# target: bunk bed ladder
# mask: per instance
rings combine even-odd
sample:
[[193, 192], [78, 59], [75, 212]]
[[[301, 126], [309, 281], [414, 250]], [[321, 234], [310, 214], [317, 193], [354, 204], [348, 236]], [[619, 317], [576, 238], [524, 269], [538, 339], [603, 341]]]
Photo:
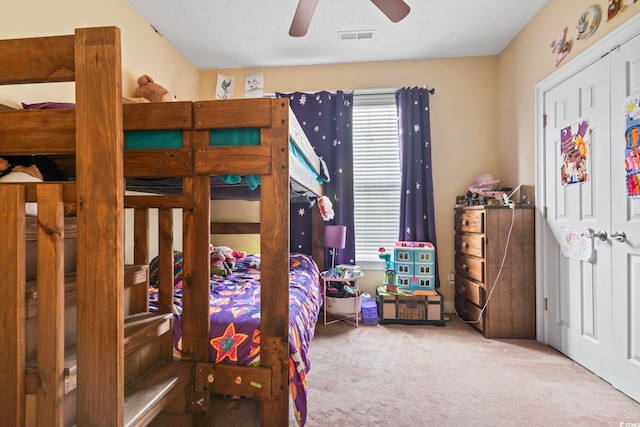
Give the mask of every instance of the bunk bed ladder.
[[[176, 398], [188, 392], [193, 364], [173, 361], [171, 354], [171, 309], [149, 314], [146, 298], [148, 283], [147, 254], [136, 255], [137, 265], [124, 267], [124, 195], [120, 33], [116, 27], [77, 29], [74, 35], [0, 41], [0, 84], [42, 83], [76, 81], [76, 110], [0, 112], [0, 155], [58, 154], [75, 156], [76, 183], [0, 184], [0, 233], [3, 237], [0, 271], [7, 284], [5, 297], [0, 302], [2, 333], [11, 355], [0, 359], [0, 376], [5, 381], [0, 395], [0, 405], [5, 425], [18, 426], [30, 425], [129, 426], [146, 426]], [[26, 203], [37, 203], [37, 287], [35, 292], [27, 293], [26, 269], [27, 259], [25, 237], [27, 228]], [[65, 202], [75, 203], [77, 211], [77, 272], [73, 278], [65, 277], [65, 222], [62, 209]], [[25, 318], [37, 316], [37, 362], [27, 363]], [[65, 335], [65, 305], [71, 305], [75, 303], [77, 323], [72, 346]], [[36, 300], [34, 312], [26, 311], [25, 294]], [[75, 390], [75, 409], [69, 408], [65, 396]], [[28, 401], [36, 408], [32, 413], [27, 411]], [[136, 214], [136, 221], [141, 222], [143, 214]], [[148, 231], [137, 231], [139, 237]]]

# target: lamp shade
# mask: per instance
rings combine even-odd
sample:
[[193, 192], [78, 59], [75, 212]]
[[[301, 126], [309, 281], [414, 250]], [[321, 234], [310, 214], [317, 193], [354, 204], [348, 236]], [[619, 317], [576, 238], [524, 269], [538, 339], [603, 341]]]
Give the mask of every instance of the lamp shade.
[[324, 247], [331, 248], [344, 249], [346, 244], [346, 226], [338, 225], [325, 225], [324, 230]]

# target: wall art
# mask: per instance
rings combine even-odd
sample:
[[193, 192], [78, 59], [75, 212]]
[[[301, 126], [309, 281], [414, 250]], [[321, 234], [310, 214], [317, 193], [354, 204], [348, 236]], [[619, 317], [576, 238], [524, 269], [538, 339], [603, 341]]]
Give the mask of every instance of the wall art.
[[639, 141], [640, 135], [640, 94], [626, 98], [625, 105], [625, 164], [627, 195], [629, 197], [640, 197], [640, 145]]
[[594, 34], [598, 27], [600, 23], [601, 17], [600, 8], [597, 6], [592, 6], [584, 11], [580, 17], [576, 26], [577, 36], [576, 35], [577, 40], [586, 40]]
[[589, 177], [588, 167], [589, 149], [589, 142], [590, 132], [588, 119], [568, 127], [561, 129], [560, 141], [561, 157], [562, 161], [561, 168], [561, 176], [562, 184], [566, 185], [580, 183], [588, 181]]
[[552, 53], [556, 53], [555, 67], [567, 56], [570, 51], [571, 45], [570, 41], [566, 41], [567, 27], [551, 42]]

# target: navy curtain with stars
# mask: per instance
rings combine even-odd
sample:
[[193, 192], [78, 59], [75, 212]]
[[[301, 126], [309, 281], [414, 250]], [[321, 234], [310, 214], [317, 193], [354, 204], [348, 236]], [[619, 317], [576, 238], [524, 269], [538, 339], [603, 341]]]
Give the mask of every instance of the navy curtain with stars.
[[[353, 160], [352, 115], [353, 93], [323, 91], [315, 93], [306, 93], [298, 92], [287, 94], [277, 92], [276, 96], [289, 98], [291, 108], [316, 152], [325, 161], [331, 180], [324, 185], [325, 195], [330, 198], [335, 214], [334, 219], [325, 223], [347, 226], [346, 248], [337, 251], [335, 260], [336, 264], [355, 264], [353, 183]], [[291, 205], [291, 250], [311, 254], [311, 209], [318, 209], [317, 206], [310, 207], [308, 203], [296, 203]], [[325, 249], [325, 270], [330, 267], [331, 257], [330, 249]]]
[[430, 92], [427, 88], [414, 87], [397, 90], [396, 95], [400, 151], [401, 179], [401, 193], [399, 235], [399, 240], [408, 241], [431, 242], [436, 249], [435, 266], [436, 287], [439, 286], [435, 224], [435, 215], [433, 191], [432, 162], [429, 101]]

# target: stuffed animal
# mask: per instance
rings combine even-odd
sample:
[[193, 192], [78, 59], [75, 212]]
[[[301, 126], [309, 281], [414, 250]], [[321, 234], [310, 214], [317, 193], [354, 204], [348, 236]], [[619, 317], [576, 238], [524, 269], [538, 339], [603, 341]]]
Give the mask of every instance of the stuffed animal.
[[243, 258], [247, 256], [247, 252], [235, 250], [230, 248], [226, 246], [218, 246], [217, 249], [221, 251], [224, 255], [225, 259], [225, 263], [231, 272], [236, 270], [237, 260], [239, 258]]
[[45, 156], [39, 155], [29, 155], [25, 156], [10, 156], [0, 157], [0, 178], [12, 173], [23, 173], [42, 181], [68, 181], [68, 177], [64, 173], [52, 160]]
[[138, 86], [135, 91], [133, 98], [123, 97], [123, 103], [145, 103], [150, 102], [154, 103], [159, 102], [170, 102], [178, 100], [168, 89], [157, 83], [148, 75], [144, 74], [137, 79]]
[[230, 269], [227, 265], [225, 261], [225, 255], [223, 251], [219, 248], [215, 248], [210, 252], [211, 262], [211, 276], [216, 275], [225, 276], [230, 273]]
[[[68, 181], [66, 174], [57, 166], [55, 162], [45, 156], [39, 155], [29, 155], [25, 156], [10, 156], [0, 157], [0, 182], [31, 182], [54, 181]], [[75, 213], [75, 205], [72, 203], [65, 203], [64, 208], [65, 216], [73, 216]], [[27, 203], [27, 215], [32, 216], [37, 216], [37, 203]]]

